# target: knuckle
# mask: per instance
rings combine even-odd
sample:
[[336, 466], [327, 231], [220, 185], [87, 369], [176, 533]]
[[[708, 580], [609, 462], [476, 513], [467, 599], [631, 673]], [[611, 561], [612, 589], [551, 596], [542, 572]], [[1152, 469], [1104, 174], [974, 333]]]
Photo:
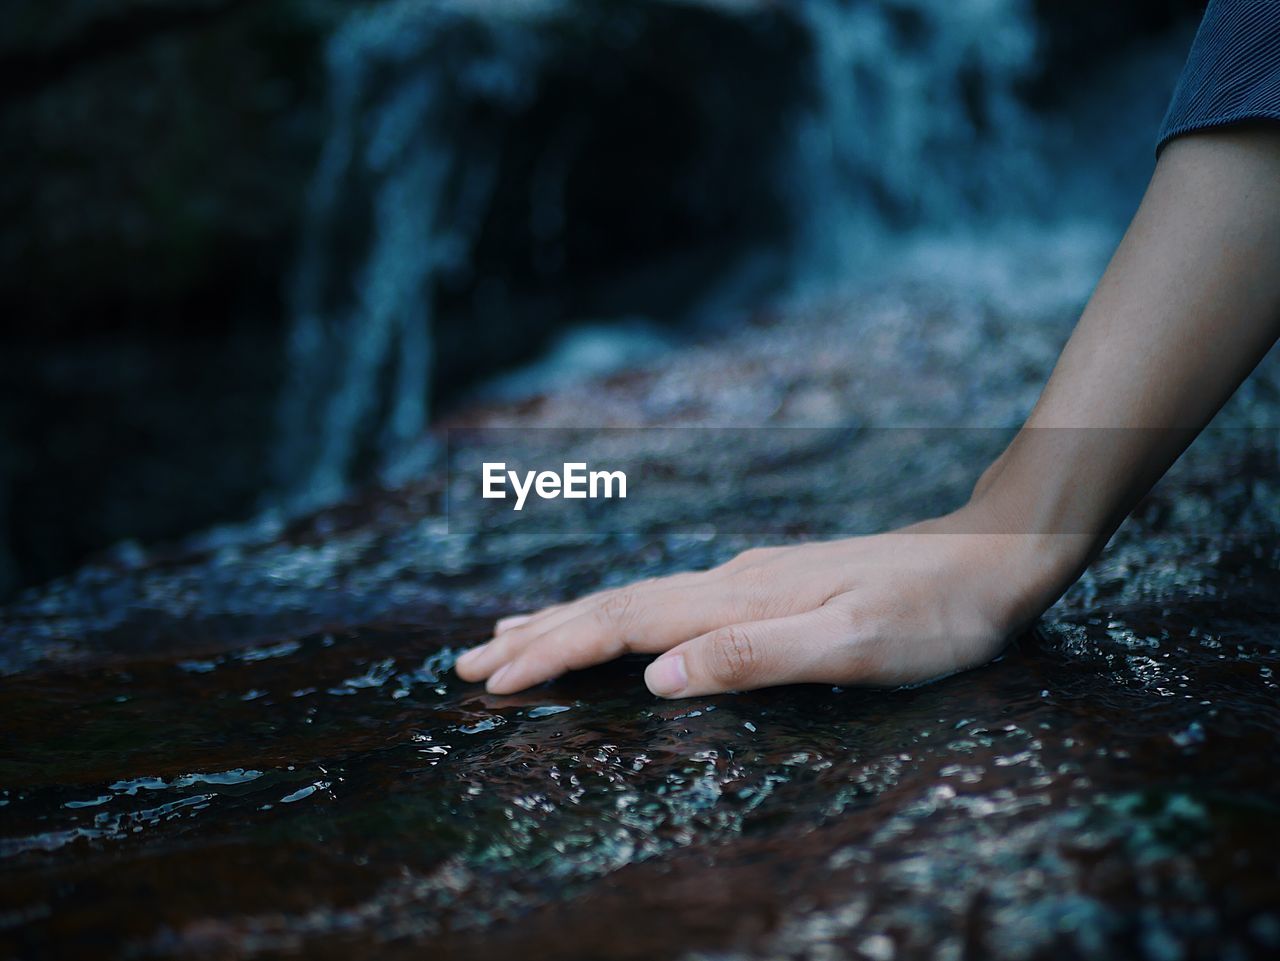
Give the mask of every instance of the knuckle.
[[734, 562], [741, 567], [750, 567], [763, 561], [768, 557], [769, 553], [768, 549], [756, 547], [744, 551], [734, 558]]
[[772, 619], [782, 613], [782, 603], [780, 597], [773, 589], [764, 587], [755, 587], [742, 594], [737, 605], [742, 614], [742, 619], [746, 621], [759, 621]]
[[740, 614], [742, 620], [751, 621], [768, 619], [778, 614], [779, 600], [777, 587], [772, 572], [762, 568], [746, 568], [735, 574], [735, 588], [733, 594], [734, 607]]
[[634, 616], [636, 597], [633, 588], [624, 588], [605, 596], [601, 601], [600, 610], [605, 622], [614, 629], [622, 630], [629, 626]]
[[736, 572], [748, 567], [754, 562], [757, 549], [749, 549], [738, 554], [719, 565], [719, 570], [727, 572]]
[[875, 614], [863, 607], [850, 603], [828, 603], [825, 607], [831, 612], [832, 624], [839, 638], [849, 645], [857, 645], [865, 643], [870, 639], [877, 629], [878, 619]]
[[737, 627], [727, 627], [719, 630], [712, 637], [710, 647], [710, 665], [712, 673], [716, 680], [730, 686], [749, 680], [756, 669], [758, 654], [752, 639], [745, 631]]
[[882, 641], [884, 634], [884, 626], [880, 617], [872, 611], [853, 604], [837, 604], [823, 605], [830, 612], [831, 628], [835, 635], [837, 656], [844, 673], [848, 675], [850, 680], [868, 679], [877, 672], [882, 653]]
[[763, 587], [773, 580], [773, 575], [767, 568], [757, 565], [747, 565], [735, 572], [735, 577], [738, 583], [745, 588], [754, 589]]
[[716, 575], [730, 574], [736, 571], [742, 567], [741, 555], [737, 555], [727, 560], [722, 562], [710, 569], [709, 573]]

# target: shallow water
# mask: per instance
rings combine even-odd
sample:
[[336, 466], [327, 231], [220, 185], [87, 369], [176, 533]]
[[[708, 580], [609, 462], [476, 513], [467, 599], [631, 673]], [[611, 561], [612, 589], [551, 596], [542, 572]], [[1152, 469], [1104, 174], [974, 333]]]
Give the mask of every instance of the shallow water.
[[637, 660], [570, 677], [520, 696], [492, 697], [448, 672], [456, 648], [484, 635], [484, 622], [446, 619], [427, 625], [371, 625], [197, 658], [125, 658], [89, 669], [36, 672], [11, 678], [0, 695], [9, 735], [3, 765], [4, 944], [13, 956], [253, 956], [294, 951], [337, 957], [374, 944], [412, 955], [426, 944], [450, 957], [659, 957], [695, 949], [746, 956], [813, 956], [854, 948], [867, 957], [1263, 956], [1280, 946], [1280, 787], [1275, 776], [1280, 650], [1253, 638], [1278, 610], [1239, 598], [1236, 619], [1200, 603], [1067, 620], [1020, 641], [994, 665], [923, 688], [891, 692], [803, 688], [663, 704], [644, 694]]
[[[1280, 540], [1265, 531], [1277, 512], [1274, 454], [1242, 451], [1223, 433], [1205, 438], [1066, 599], [992, 665], [924, 687], [900, 691], [797, 688], [671, 703], [647, 695], [638, 658], [567, 677], [518, 696], [492, 697], [450, 672], [455, 653], [485, 637], [493, 616], [634, 577], [717, 562], [752, 540], [743, 518], [783, 522], [773, 541], [837, 532], [861, 504], [865, 523], [890, 523], [963, 492], [989, 451], [955, 433], [944, 457], [902, 450], [893, 431], [835, 432], [792, 448], [736, 446], [743, 477], [702, 503], [703, 526], [673, 529], [670, 511], [641, 506], [628, 529], [599, 534], [490, 519], [474, 531], [446, 534], [439, 470], [395, 492], [371, 492], [294, 523], [211, 533], [169, 553], [129, 548], [1, 611], [0, 950], [12, 957], [267, 957], [283, 955], [497, 958], [1265, 958], [1280, 950], [1279, 689]], [[757, 331], [650, 371], [562, 395], [468, 415], [466, 425], [564, 426], [586, 411], [599, 423], [849, 423], [887, 409], [918, 420], [959, 408], [975, 422], [1009, 422], [1053, 352], [1024, 336], [1018, 354], [949, 366], [946, 355], [982, 357], [963, 336], [928, 338], [929, 326], [956, 315], [914, 302], [869, 308], [857, 317], [858, 340], [842, 337], [844, 315]], [[1249, 426], [1276, 408], [1267, 367], [1226, 416]], [[721, 461], [679, 450], [669, 464], [675, 487]], [[882, 475], [845, 471], [868, 460], [886, 465]]]

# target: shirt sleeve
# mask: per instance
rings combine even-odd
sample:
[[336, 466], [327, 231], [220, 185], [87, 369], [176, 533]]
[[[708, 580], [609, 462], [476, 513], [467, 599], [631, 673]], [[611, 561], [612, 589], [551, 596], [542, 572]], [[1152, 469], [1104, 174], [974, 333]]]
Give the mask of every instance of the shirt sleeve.
[[1160, 129], [1156, 150], [1157, 154], [1173, 138], [1194, 131], [1249, 120], [1280, 120], [1280, 0], [1210, 0]]

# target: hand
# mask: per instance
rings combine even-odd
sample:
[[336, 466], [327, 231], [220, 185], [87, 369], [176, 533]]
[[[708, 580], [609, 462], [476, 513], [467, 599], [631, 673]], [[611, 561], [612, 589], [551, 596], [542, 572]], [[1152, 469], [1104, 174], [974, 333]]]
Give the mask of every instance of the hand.
[[662, 653], [645, 671], [646, 686], [657, 696], [677, 698], [801, 682], [890, 685], [923, 681], [979, 665], [994, 656], [1014, 633], [1046, 608], [1075, 576], [1067, 538], [985, 533], [970, 509], [891, 533], [797, 546], [750, 550], [714, 569], [653, 579], [497, 622], [494, 639], [460, 657], [455, 670], [466, 681], [486, 681], [490, 693], [510, 694], [572, 670], [589, 667], [628, 653]]
[[[980, 481], [969, 504], [952, 514], [888, 534], [801, 546], [750, 551], [713, 570], [654, 580], [499, 622], [494, 640], [460, 658], [456, 669], [464, 680], [487, 680], [490, 692], [505, 694], [628, 652], [662, 653], [646, 670], [646, 683], [656, 695], [682, 697], [795, 682], [898, 684], [928, 679], [980, 664], [1056, 599], [1124, 517], [1276, 341], [1280, 325], [1280, 134], [1272, 125], [1244, 125], [1175, 139], [1163, 150], [1147, 194], [1024, 429]], [[991, 531], [1072, 531], [1081, 533], [995, 533]]]

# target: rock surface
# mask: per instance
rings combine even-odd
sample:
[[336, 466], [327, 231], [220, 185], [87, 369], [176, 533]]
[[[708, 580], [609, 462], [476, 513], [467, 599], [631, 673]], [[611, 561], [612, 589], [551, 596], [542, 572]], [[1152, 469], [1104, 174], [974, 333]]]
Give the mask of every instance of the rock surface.
[[294, 523], [215, 532], [169, 551], [123, 551], [0, 612], [5, 741], [0, 750], [0, 949], [15, 957], [319, 957], [584, 958], [1269, 958], [1280, 944], [1280, 795], [1272, 765], [1280, 740], [1275, 441], [1276, 365], [1265, 366], [1064, 601], [990, 666], [923, 687], [896, 691], [796, 688], [672, 703], [655, 701], [640, 683], [643, 660], [625, 660], [509, 697], [492, 697], [449, 671], [457, 651], [484, 638], [494, 616], [638, 577], [720, 561], [768, 530], [775, 541], [893, 522], [962, 497], [990, 452], [990, 432], [954, 431], [922, 450], [916, 434], [857, 426], [1008, 426], [1029, 404], [1070, 318], [1025, 331], [1026, 318], [950, 292], [899, 290], [745, 330], [727, 344], [684, 352], [646, 370], [456, 417], [453, 428], [717, 425], [809, 428], [789, 447], [773, 432], [739, 432], [732, 451], [646, 448], [678, 491], [733, 464], [732, 483], [709, 489], [701, 507], [644, 508], [613, 532], [523, 527], [509, 517], [446, 533], [442, 467], [395, 491], [371, 491]]
[[700, 3], [375, 2], [199, 0], [57, 4], [19, 0], [0, 48], [0, 139], [23, 147], [0, 155], [0, 309], [15, 321], [0, 331], [0, 429], [11, 441], [0, 455], [0, 596], [61, 574], [124, 537], [165, 540], [324, 488], [371, 476], [422, 430], [426, 413], [484, 377], [530, 358], [567, 322], [647, 313], [675, 323], [746, 247], [783, 241], [774, 150], [788, 116], [806, 101], [804, 39], [794, 18], [779, 9]]
[[763, 2], [736, 0], [362, 0], [76, 0], [12, 0], [0, 46], [0, 139], [19, 146], [0, 155], [0, 310], [10, 319], [0, 336], [0, 597], [67, 572], [94, 552], [127, 537], [155, 543], [274, 504], [319, 503], [344, 483], [397, 463], [428, 417], [479, 380], [528, 359], [567, 325], [642, 317], [671, 326], [756, 303], [795, 267], [848, 273], [850, 257], [883, 244], [883, 230], [962, 227], [997, 211], [1044, 218], [1126, 215], [1148, 168], [1153, 132], [1185, 49], [1190, 0], [1060, 5], [1004, 0], [962, 7], [923, 0]]

